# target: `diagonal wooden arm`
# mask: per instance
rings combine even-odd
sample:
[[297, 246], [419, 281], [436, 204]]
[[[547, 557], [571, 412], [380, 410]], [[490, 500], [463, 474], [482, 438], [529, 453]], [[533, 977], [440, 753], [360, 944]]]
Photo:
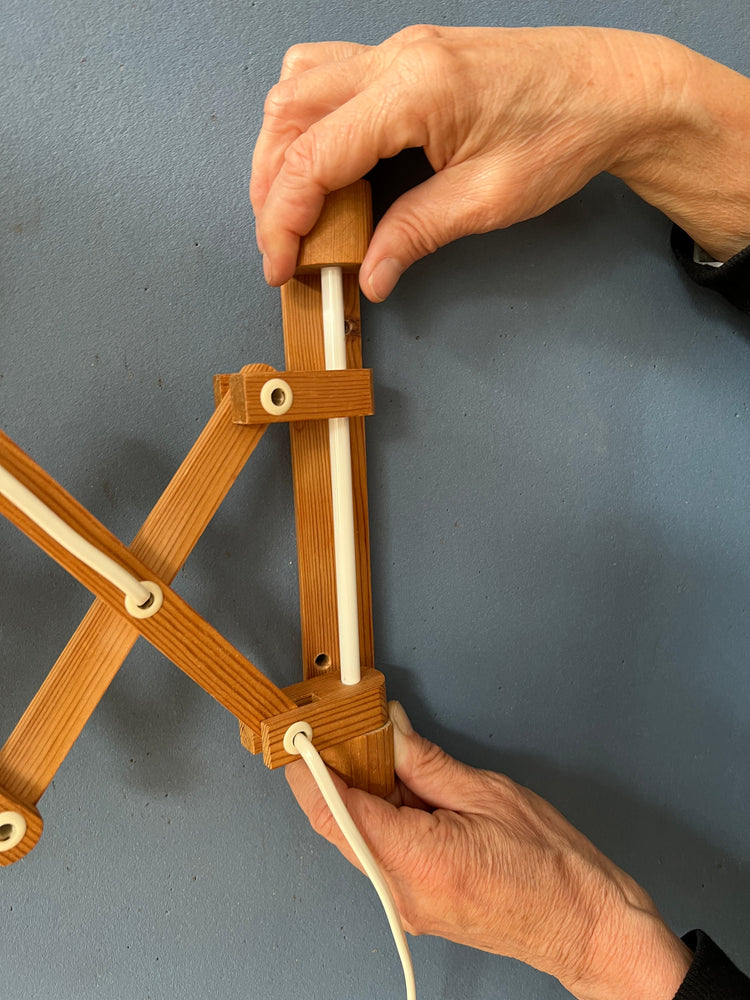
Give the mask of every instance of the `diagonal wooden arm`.
[[[0, 787], [8, 797], [29, 805], [37, 803], [139, 635], [131, 619], [126, 619], [100, 599], [94, 603], [0, 752]], [[151, 573], [167, 583], [172, 581], [264, 433], [265, 425], [245, 427], [232, 423], [230, 399], [221, 400], [209, 422], [134, 539], [129, 554], [147, 564]], [[0, 863], [6, 863], [19, 857], [19, 848], [0, 855]], [[272, 372], [267, 365], [253, 365], [244, 370], [250, 373]], [[282, 712], [294, 703], [284, 698]]]

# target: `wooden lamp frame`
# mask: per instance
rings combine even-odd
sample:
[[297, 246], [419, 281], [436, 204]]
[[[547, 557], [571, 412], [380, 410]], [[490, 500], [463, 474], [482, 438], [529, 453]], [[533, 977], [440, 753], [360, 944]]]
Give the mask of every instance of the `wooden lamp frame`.
[[[304, 719], [313, 727], [314, 742], [327, 764], [351, 785], [385, 796], [394, 785], [392, 728], [388, 719], [383, 675], [374, 669], [364, 419], [373, 410], [371, 373], [362, 369], [358, 272], [372, 232], [369, 186], [363, 180], [328, 197], [317, 225], [302, 242], [296, 275], [281, 290], [286, 369], [283, 374], [266, 365], [250, 365], [237, 374], [214, 377], [215, 412], [128, 548], [123, 545], [5, 435], [0, 434], [0, 464], [83, 537], [139, 579], [156, 582], [164, 594], [163, 606], [152, 618], [133, 618], [126, 609], [120, 591], [57, 543], [1, 495], [0, 511], [96, 595], [94, 602], [0, 752], [0, 866], [24, 858], [40, 838], [43, 824], [36, 805], [140, 634], [148, 640], [239, 719], [242, 744], [273, 769], [293, 760], [282, 745], [289, 725]], [[169, 587], [270, 423], [289, 422], [298, 550], [303, 681], [280, 690]], [[327, 420], [334, 417], [349, 417], [353, 476], [361, 677], [359, 684], [343, 685], [339, 677], [339, 647]], [[325, 372], [319, 271], [322, 266], [342, 267], [346, 323], [347, 371]], [[12, 848], [3, 850], [3, 838], [10, 835], [8, 816], [21, 816], [24, 832]], [[286, 408], [271, 391], [286, 386]]]

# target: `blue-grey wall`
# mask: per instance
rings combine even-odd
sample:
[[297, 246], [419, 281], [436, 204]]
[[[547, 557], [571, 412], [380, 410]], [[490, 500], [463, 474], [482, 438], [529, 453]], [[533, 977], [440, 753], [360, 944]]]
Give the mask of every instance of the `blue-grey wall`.
[[[605, 176], [547, 216], [506, 232], [464, 240], [413, 268], [387, 304], [363, 309], [366, 363], [375, 373], [378, 412], [368, 423], [377, 659], [417, 726], [460, 758], [506, 772], [546, 796], [650, 890], [677, 931], [703, 925], [745, 967], [750, 966], [749, 738], [750, 545], [750, 322], [719, 299], [689, 286], [670, 258], [667, 221]], [[291, 42], [338, 37], [375, 42], [408, 23], [611, 24], [667, 33], [747, 73], [750, 12], [746, 0], [464, 2], [232, 0], [122, 2], [5, 0], [0, 11], [0, 424], [121, 538], [129, 540], [212, 411], [211, 375], [255, 360], [282, 365], [278, 293], [263, 284], [245, 189], [265, 95]], [[41, 803], [46, 833], [28, 859], [0, 873], [0, 994], [30, 1000], [108, 998], [372, 998], [402, 996], [400, 969], [374, 894], [361, 877], [310, 831], [282, 779], [240, 748], [235, 721], [142, 642], [128, 659]], [[299, 677], [296, 573], [286, 431], [277, 427], [265, 440], [178, 579], [178, 590], [274, 679], [287, 684]], [[0, 525], [0, 740], [6, 737], [89, 604], [89, 596], [12, 528]], [[429, 938], [413, 945], [421, 996], [444, 1000], [561, 997], [559, 985], [518, 964]]]

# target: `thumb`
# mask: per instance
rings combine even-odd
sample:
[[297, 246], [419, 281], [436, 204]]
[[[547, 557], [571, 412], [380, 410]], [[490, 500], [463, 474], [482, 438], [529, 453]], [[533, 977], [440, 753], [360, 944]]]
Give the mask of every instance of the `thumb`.
[[471, 233], [485, 232], [496, 226], [491, 220], [494, 206], [484, 202], [480, 185], [471, 177], [472, 171], [468, 162], [460, 165], [445, 168], [399, 197], [387, 211], [377, 226], [360, 271], [360, 284], [363, 294], [373, 302], [383, 301], [391, 292], [406, 269], [417, 261], [452, 241]]
[[447, 809], [454, 811], [478, 812], [487, 796], [486, 777], [484, 773], [456, 760], [437, 746], [415, 732], [400, 702], [389, 702], [389, 714], [393, 727], [395, 768], [400, 781], [429, 807]]

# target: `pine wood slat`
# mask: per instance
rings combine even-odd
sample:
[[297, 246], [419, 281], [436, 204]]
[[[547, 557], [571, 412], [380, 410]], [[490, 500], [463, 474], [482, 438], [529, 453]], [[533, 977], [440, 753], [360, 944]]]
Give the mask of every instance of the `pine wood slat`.
[[244, 424], [275, 423], [371, 415], [374, 411], [372, 384], [372, 371], [360, 369], [354, 370], [295, 372], [278, 372], [272, 377], [281, 379], [292, 389], [293, 401], [289, 410], [281, 415], [269, 414], [261, 402], [261, 391], [269, 380], [267, 376], [240, 373], [229, 376], [229, 388], [232, 400], [232, 415], [235, 422]]
[[[0, 786], [24, 802], [37, 803], [139, 635], [130, 618], [126, 619], [99, 599], [91, 607], [0, 752]], [[132, 555], [149, 565], [151, 573], [168, 583], [174, 578], [262, 436], [266, 426], [242, 427], [231, 421], [231, 404], [228, 396], [218, 407], [130, 545]], [[268, 372], [268, 365], [249, 366], [249, 371]]]
[[[303, 670], [305, 678], [317, 676], [329, 669], [339, 670], [339, 653], [328, 428], [326, 420], [294, 423], [289, 424], [294, 487], [299, 576]], [[318, 371], [325, 367], [320, 280], [319, 274], [294, 277], [281, 288], [286, 365], [289, 371], [307, 370]], [[373, 666], [374, 660], [364, 417], [350, 418], [360, 634], [360, 657], [363, 667]], [[358, 280], [356, 274], [344, 274], [343, 278], [347, 339], [347, 362], [350, 369], [361, 369], [362, 361]], [[315, 661], [326, 656], [322, 667]]]

